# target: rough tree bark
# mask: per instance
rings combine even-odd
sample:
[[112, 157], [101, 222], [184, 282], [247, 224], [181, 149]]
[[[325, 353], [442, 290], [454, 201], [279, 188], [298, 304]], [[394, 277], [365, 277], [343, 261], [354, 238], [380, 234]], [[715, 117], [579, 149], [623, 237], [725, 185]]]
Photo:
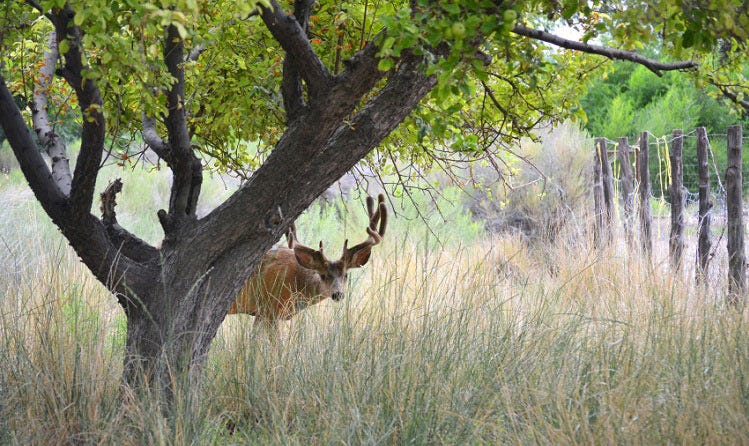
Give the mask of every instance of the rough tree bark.
[[728, 302], [736, 306], [743, 301], [746, 290], [746, 268], [744, 234], [742, 185], [743, 181], [742, 168], [742, 130], [740, 125], [727, 127], [727, 166], [725, 175], [726, 185], [727, 231], [727, 244], [729, 268], [728, 277]]

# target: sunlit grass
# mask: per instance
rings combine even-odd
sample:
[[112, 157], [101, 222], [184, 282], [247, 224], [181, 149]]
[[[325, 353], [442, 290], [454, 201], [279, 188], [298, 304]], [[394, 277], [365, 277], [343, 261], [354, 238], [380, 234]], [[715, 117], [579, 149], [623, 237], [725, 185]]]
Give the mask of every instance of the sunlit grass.
[[[0, 444], [94, 443], [99, 444], [502, 444], [636, 443], [737, 444], [749, 442], [749, 347], [746, 316], [724, 306], [724, 271], [716, 272], [706, 290], [695, 289], [688, 271], [677, 276], [669, 272], [660, 240], [652, 267], [620, 243], [601, 251], [591, 248], [584, 233], [562, 235], [554, 246], [529, 245], [518, 236], [484, 237], [460, 210], [442, 202], [452, 224], [436, 227], [439, 243], [414, 214], [394, 216], [386, 238], [365, 268], [352, 274], [351, 293], [340, 303], [324, 301], [283, 326], [280, 343], [274, 345], [251, 331], [251, 316], [227, 316], [209, 355], [199, 402], [190, 391], [177, 395], [177, 403], [165, 417], [157, 398], [123, 392], [120, 385], [125, 319], [115, 300], [92, 278], [17, 179], [0, 176]], [[154, 243], [161, 237], [153, 212], [168, 201], [168, 177], [161, 174], [155, 187], [139, 180], [145, 172], [126, 173], [119, 211], [122, 224]], [[364, 207], [352, 202], [345, 225], [336, 222], [335, 210], [312, 210], [298, 223], [303, 241], [313, 246], [321, 238], [336, 247], [345, 239], [363, 237]], [[218, 182], [206, 182], [206, 207], [231, 191]]]

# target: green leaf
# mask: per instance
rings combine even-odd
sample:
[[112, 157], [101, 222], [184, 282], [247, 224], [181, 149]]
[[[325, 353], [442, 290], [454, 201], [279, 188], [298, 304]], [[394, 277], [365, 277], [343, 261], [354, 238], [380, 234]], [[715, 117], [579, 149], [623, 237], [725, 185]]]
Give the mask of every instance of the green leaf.
[[63, 40], [59, 42], [58, 47], [59, 53], [63, 55], [67, 54], [70, 48], [69, 43], [67, 39], [63, 39]]
[[85, 9], [83, 9], [75, 14], [73, 19], [75, 26], [76, 26], [80, 27], [83, 23], [85, 19], [84, 13]]
[[687, 29], [683, 34], [682, 36], [682, 40], [681, 44], [683, 48], [690, 48], [694, 45], [695, 41], [695, 34], [691, 29]]
[[577, 1], [575, 0], [568, 0], [567, 2], [566, 0], [564, 7], [562, 11], [562, 17], [566, 19], [570, 19], [578, 10], [579, 5]]
[[378, 69], [381, 71], [386, 72], [390, 70], [394, 66], [394, 62], [393, 59], [389, 58], [382, 58], [378, 63]]

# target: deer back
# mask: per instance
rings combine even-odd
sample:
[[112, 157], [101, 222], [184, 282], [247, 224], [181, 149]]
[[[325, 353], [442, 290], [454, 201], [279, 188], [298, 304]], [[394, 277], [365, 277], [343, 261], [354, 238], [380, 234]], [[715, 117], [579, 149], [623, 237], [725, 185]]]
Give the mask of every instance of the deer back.
[[310, 305], [317, 303], [327, 297], [319, 274], [312, 270], [302, 267], [297, 260], [293, 249], [286, 248], [280, 248], [267, 252], [258, 271], [250, 277], [241, 290], [231, 308], [229, 314], [243, 313], [271, 320], [285, 320], [290, 318], [300, 310]]

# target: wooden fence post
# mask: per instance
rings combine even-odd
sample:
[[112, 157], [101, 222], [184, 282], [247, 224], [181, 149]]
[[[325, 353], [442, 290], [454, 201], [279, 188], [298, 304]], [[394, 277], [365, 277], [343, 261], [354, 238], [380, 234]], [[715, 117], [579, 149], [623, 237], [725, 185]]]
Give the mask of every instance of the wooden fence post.
[[594, 243], [596, 247], [602, 247], [604, 242], [604, 196], [602, 180], [602, 175], [600, 151], [598, 150], [598, 146], [596, 143], [596, 148], [593, 165], [594, 173], [593, 193], [594, 201]]
[[640, 135], [638, 158], [638, 172], [640, 203], [639, 209], [640, 231], [640, 240], [643, 252], [648, 261], [652, 263], [652, 251], [651, 212], [649, 199], [651, 194], [648, 151], [648, 133], [644, 130]]
[[634, 205], [633, 178], [633, 173], [628, 142], [628, 137], [620, 137], [618, 140], [618, 148], [617, 155], [621, 168], [621, 187], [623, 202], [623, 222], [627, 244], [631, 247], [633, 242], [633, 233], [632, 229]]
[[604, 202], [606, 213], [607, 235], [611, 237], [611, 227], [614, 217], [615, 212], [614, 207], [614, 199], [613, 178], [611, 165], [608, 156], [606, 138], [597, 138], [596, 143], [600, 156]]
[[698, 284], [704, 283], [707, 278], [711, 246], [711, 237], [710, 230], [711, 216], [710, 212], [713, 205], [710, 195], [710, 176], [708, 160], [709, 154], [709, 143], [705, 127], [697, 127], [697, 152], [699, 183], [699, 208], [698, 231], [698, 248], [697, 253], [698, 261], [696, 271], [696, 280]]
[[669, 242], [669, 249], [671, 265], [674, 270], [678, 270], [681, 266], [681, 262], [684, 245], [683, 239], [684, 219], [684, 208], [683, 169], [682, 157], [683, 147], [683, 134], [682, 130], [678, 129], [672, 132], [673, 140], [670, 156], [672, 175], [670, 190], [671, 214], [671, 228]]
[[729, 293], [728, 298], [730, 303], [735, 305], [742, 301], [746, 288], [745, 256], [744, 249], [744, 236], [742, 190], [742, 131], [741, 126], [730, 126], [727, 130], [727, 152], [728, 163], [725, 176], [726, 182], [727, 228], [727, 242], [729, 265]]

